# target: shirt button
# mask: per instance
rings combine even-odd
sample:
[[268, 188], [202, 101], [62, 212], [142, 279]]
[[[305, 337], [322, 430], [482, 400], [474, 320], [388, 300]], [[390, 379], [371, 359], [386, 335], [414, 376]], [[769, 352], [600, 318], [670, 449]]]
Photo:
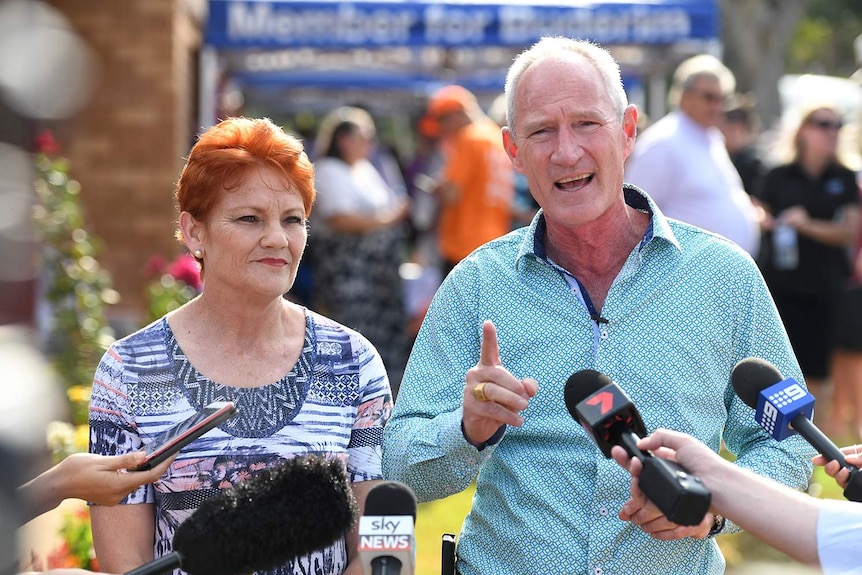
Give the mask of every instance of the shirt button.
[[606, 516], [608, 513], [608, 509], [605, 507], [601, 507], [599, 510], [599, 514], [602, 516]]
[[608, 336], [608, 332], [606, 329], [602, 329], [600, 333], [600, 337], [605, 340]]
[[603, 572], [601, 567], [595, 567], [593, 571], [594, 575], [602, 575]]

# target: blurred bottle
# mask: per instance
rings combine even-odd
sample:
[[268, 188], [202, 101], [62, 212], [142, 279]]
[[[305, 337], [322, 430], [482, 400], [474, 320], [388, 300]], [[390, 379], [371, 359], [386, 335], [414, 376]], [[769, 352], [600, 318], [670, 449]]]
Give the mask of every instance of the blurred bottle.
[[773, 264], [777, 269], [784, 270], [792, 270], [797, 268], [798, 264], [798, 241], [796, 229], [781, 221], [777, 221], [772, 233], [773, 255]]

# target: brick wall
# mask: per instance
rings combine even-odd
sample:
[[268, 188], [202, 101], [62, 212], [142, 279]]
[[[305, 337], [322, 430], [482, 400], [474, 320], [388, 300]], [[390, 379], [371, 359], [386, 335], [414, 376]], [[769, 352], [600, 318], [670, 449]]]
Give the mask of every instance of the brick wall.
[[104, 242], [100, 262], [113, 276], [114, 284], [123, 300], [110, 311], [112, 320], [131, 327], [140, 320], [146, 305], [144, 266], [151, 255], [160, 254], [171, 257], [182, 249], [173, 238], [176, 211], [172, 191], [194, 135], [196, 70], [195, 64], [201, 29], [186, 0], [51, 0], [90, 46], [99, 64], [91, 100], [67, 128], [64, 153], [71, 161], [73, 175], [82, 185], [81, 195], [91, 231]]

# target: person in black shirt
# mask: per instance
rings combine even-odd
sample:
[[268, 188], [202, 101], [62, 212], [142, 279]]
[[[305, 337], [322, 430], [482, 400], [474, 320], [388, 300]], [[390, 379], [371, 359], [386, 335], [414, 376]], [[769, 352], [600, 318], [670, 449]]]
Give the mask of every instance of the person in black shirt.
[[752, 98], [744, 94], [734, 96], [729, 102], [720, 128], [725, 138], [725, 144], [730, 158], [740, 175], [745, 191], [750, 195], [755, 196], [758, 192], [767, 169], [755, 144], [760, 130], [760, 124], [754, 108], [754, 102]]
[[[838, 141], [842, 120], [839, 110], [828, 104], [815, 104], [802, 111], [799, 124], [790, 141], [788, 162], [767, 172], [759, 197], [768, 214], [764, 226], [766, 230], [759, 264], [772, 293], [809, 388], [819, 400], [826, 390], [832, 335], [836, 317], [834, 305], [851, 272], [848, 250], [855, 242], [859, 227], [859, 193], [855, 174], [838, 160]], [[828, 403], [818, 402], [820, 418], [824, 422], [829, 420]]]

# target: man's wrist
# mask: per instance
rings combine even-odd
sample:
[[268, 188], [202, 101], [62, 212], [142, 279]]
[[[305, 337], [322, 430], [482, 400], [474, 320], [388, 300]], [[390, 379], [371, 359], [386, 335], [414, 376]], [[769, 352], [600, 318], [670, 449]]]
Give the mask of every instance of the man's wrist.
[[708, 533], [707, 537], [711, 538], [717, 536], [723, 529], [727, 520], [723, 516], [718, 514], [713, 514], [713, 522], [710, 530]]
[[483, 451], [488, 445], [496, 445], [501, 440], [506, 428], [505, 424], [500, 426], [492, 436], [483, 442], [475, 443], [468, 437], [464, 426], [463, 419], [462, 419], [460, 427], [463, 436], [466, 441], [475, 447], [479, 451]]

